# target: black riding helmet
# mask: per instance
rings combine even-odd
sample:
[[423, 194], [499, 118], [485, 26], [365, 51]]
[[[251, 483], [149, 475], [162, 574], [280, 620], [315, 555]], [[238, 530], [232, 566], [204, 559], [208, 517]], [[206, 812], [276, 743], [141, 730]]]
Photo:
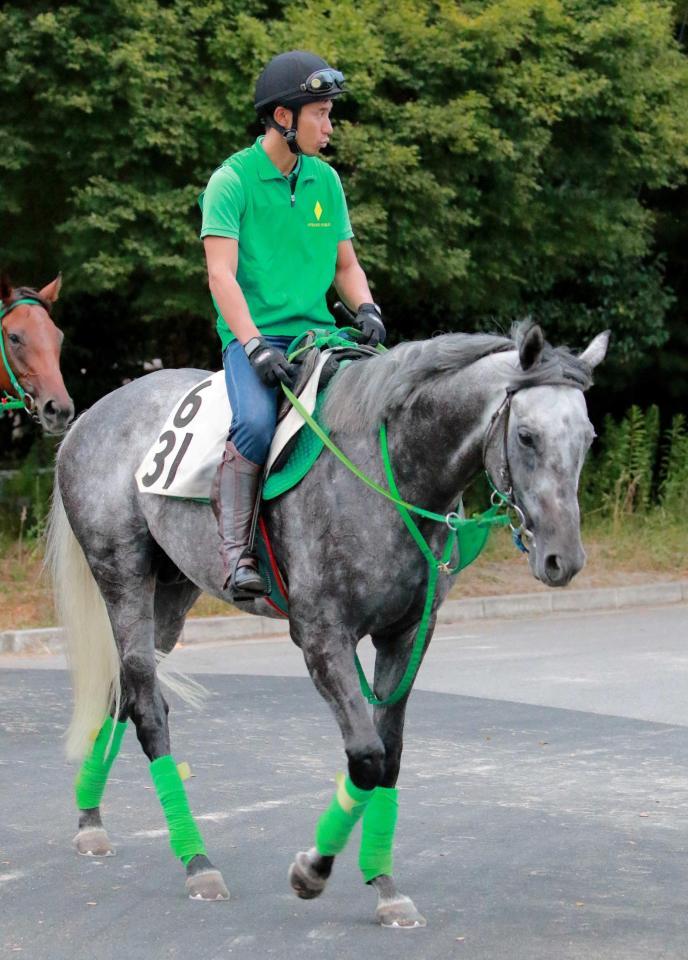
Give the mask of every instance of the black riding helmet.
[[[254, 101], [256, 111], [266, 124], [277, 130], [285, 139], [292, 153], [301, 153], [295, 138], [300, 106], [316, 101], [333, 99], [344, 93], [344, 77], [341, 72], [330, 67], [325, 60], [307, 51], [293, 50], [275, 56], [266, 66], [257, 80]], [[273, 113], [278, 105], [292, 110], [292, 126], [288, 129], [274, 121]]]

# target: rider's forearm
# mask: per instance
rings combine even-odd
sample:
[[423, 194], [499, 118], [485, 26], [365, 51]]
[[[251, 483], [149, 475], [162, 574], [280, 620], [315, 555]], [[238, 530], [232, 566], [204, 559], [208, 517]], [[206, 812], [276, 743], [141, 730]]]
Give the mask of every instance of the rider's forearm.
[[209, 287], [221, 314], [231, 331], [241, 343], [245, 343], [253, 337], [261, 336], [251, 317], [249, 309], [242, 291], [236, 280], [229, 271], [220, 275], [212, 274], [209, 278]]
[[336, 271], [334, 281], [335, 287], [339, 296], [349, 308], [356, 311], [361, 304], [374, 302], [365, 273], [357, 261], [344, 268], [340, 268]]

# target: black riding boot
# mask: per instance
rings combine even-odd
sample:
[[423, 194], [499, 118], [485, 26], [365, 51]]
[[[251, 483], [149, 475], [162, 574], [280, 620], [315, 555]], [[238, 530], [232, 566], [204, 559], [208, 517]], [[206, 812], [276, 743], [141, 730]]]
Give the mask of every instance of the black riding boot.
[[224, 455], [213, 482], [211, 492], [211, 505], [217, 521], [221, 540], [220, 552], [225, 574], [224, 589], [230, 588], [233, 600], [254, 599], [267, 594], [267, 586], [259, 573], [255, 556], [247, 551], [256, 499], [259, 488], [262, 467], [244, 458], [238, 451], [232, 441], [227, 441]]

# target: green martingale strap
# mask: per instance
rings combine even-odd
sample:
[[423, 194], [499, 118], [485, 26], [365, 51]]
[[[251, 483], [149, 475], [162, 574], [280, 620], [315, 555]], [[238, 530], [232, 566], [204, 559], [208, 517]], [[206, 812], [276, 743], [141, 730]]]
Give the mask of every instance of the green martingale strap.
[[315, 846], [321, 856], [335, 856], [343, 850], [355, 825], [364, 813], [374, 793], [374, 790], [364, 790], [356, 787], [349, 777], [344, 778], [344, 774], [336, 774], [337, 790], [329, 806], [319, 819], [316, 829]]
[[185, 865], [195, 856], [206, 852], [201, 834], [191, 813], [185, 789], [176, 764], [172, 756], [168, 755], [152, 761], [150, 765], [151, 776], [169, 828], [170, 845], [175, 856], [181, 858]]
[[381, 875], [393, 875], [393, 844], [398, 812], [398, 788], [387, 788], [377, 786], [364, 812], [362, 824], [362, 835], [359, 856], [359, 866], [366, 883]]
[[[363, 695], [374, 706], [387, 706], [396, 703], [407, 695], [413, 683], [422, 658], [433, 609], [439, 572], [454, 575], [474, 561], [485, 546], [492, 526], [509, 524], [509, 518], [501, 512], [505, 504], [500, 500], [484, 513], [468, 520], [457, 513], [442, 515], [419, 507], [402, 500], [394, 479], [388, 447], [386, 425], [380, 425], [380, 439], [381, 453], [389, 490], [370, 478], [343, 453], [308, 412], [289, 388], [282, 385], [283, 392], [324, 446], [362, 482], [394, 504], [408, 530], [428, 563], [428, 578], [424, 607], [406, 670], [396, 690], [383, 700], [374, 695], [357, 656], [355, 662]], [[438, 560], [413, 519], [412, 514], [446, 525], [449, 531], [442, 557]], [[457, 562], [453, 566], [451, 561], [456, 548]]]
[[[367, 679], [362, 665], [357, 655], [355, 657], [355, 664], [362, 693], [366, 700], [372, 705], [377, 707], [388, 706], [395, 704], [408, 694], [417, 674], [423, 654], [435, 597], [438, 575], [436, 562], [428, 565], [428, 580], [425, 601], [420, 623], [414, 639], [413, 647], [403, 676], [395, 690], [387, 698], [378, 698], [374, 693]], [[449, 552], [445, 551], [443, 561], [447, 563], [451, 554], [452, 542], [448, 537], [447, 545]]]
[[127, 721], [116, 722], [109, 715], [95, 739], [91, 752], [83, 762], [75, 783], [76, 806], [81, 810], [92, 809], [100, 805], [111, 768], [119, 752], [127, 726]]
[[[378, 698], [371, 689], [362, 666], [356, 655], [355, 663], [362, 692], [367, 701], [375, 706], [388, 706], [398, 702], [407, 695], [413, 684], [425, 649], [427, 634], [432, 616], [439, 572], [453, 575], [475, 560], [487, 541], [492, 524], [509, 522], [507, 517], [497, 515], [498, 507], [494, 507], [480, 517], [468, 521], [456, 515], [450, 518], [442, 518], [447, 524], [449, 531], [442, 556], [439, 562], [411, 516], [409, 506], [401, 500], [392, 469], [388, 449], [386, 429], [383, 423], [380, 430], [382, 456], [388, 486], [403, 522], [428, 563], [428, 579], [424, 607], [405, 672], [396, 689], [385, 699]], [[456, 546], [457, 551], [456, 564], [452, 566], [451, 561]]]

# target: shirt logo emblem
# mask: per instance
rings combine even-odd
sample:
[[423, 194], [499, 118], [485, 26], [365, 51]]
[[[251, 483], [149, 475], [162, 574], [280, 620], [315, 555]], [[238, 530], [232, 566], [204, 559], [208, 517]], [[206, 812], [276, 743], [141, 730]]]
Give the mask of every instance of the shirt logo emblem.
[[313, 208], [313, 212], [312, 215], [316, 218], [307, 223], [309, 228], [332, 228], [332, 222], [322, 220], [324, 211], [319, 199]]

